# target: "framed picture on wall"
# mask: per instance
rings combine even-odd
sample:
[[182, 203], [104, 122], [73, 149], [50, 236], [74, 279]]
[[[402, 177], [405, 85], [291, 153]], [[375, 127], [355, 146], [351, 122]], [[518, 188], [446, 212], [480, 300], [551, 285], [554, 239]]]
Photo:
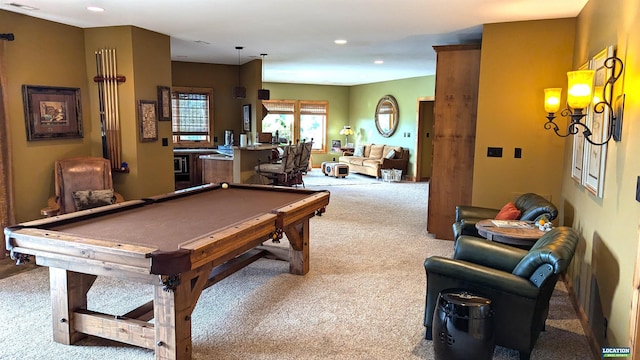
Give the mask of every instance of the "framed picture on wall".
[[251, 130], [251, 106], [250, 104], [246, 104], [242, 106], [243, 116], [243, 131], [246, 132], [250, 132]]
[[[585, 182], [585, 178], [586, 172], [583, 171], [584, 166], [585, 154], [585, 141], [583, 133], [580, 131], [575, 135], [573, 137], [573, 143], [572, 166], [571, 177], [578, 183], [584, 187]], [[585, 108], [585, 121], [589, 121], [591, 114], [590, 108]], [[591, 61], [584, 63], [578, 70], [586, 70], [590, 68]]]
[[[603, 198], [605, 168], [607, 152], [607, 144], [598, 146], [585, 142], [584, 173], [585, 188], [598, 197]], [[609, 46], [594, 56], [591, 62], [591, 68], [595, 71], [593, 83], [594, 94], [594, 98], [603, 96], [603, 90], [608, 78], [611, 76], [611, 69], [605, 67], [605, 60], [609, 57], [614, 56], [614, 50], [613, 46]], [[590, 111], [590, 115], [586, 118], [585, 123], [592, 130], [591, 140], [597, 143], [601, 142], [608, 136], [607, 129], [609, 129], [609, 109], [605, 107], [604, 111], [600, 113], [594, 111]]]
[[158, 138], [158, 129], [157, 106], [156, 101], [140, 100], [139, 103], [139, 136], [141, 142], [145, 142], [156, 141]]
[[171, 121], [172, 110], [171, 107], [171, 91], [169, 87], [163, 86], [157, 86], [158, 98], [158, 116], [159, 120], [164, 121]]
[[22, 85], [27, 141], [40, 140], [82, 138], [83, 134], [81, 105], [79, 88], [57, 87], [44, 86]]

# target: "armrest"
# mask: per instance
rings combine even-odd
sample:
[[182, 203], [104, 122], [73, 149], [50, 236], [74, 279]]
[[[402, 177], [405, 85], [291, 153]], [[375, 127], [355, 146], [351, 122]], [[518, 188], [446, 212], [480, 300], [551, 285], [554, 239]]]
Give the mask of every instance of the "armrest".
[[[472, 206], [458, 205], [455, 212], [456, 214], [456, 221], [459, 221], [463, 219], [469, 219], [473, 218], [480, 219], [490, 219], [494, 218], [498, 214], [500, 210], [491, 208]], [[475, 225], [475, 223], [472, 224]]]
[[531, 283], [528, 279], [517, 276], [510, 273], [494, 269], [484, 266], [460, 260], [451, 259], [437, 256], [433, 256], [426, 259], [424, 264], [427, 275], [427, 283], [429, 275], [438, 275], [455, 279], [461, 282], [471, 284], [477, 287], [485, 287], [509, 294], [514, 294], [528, 298], [535, 299], [539, 293], [539, 289]]
[[390, 159], [384, 158], [382, 159], [381, 168], [384, 169], [394, 169], [405, 170], [406, 172], [406, 168], [407, 160], [405, 159]]
[[460, 236], [456, 242], [454, 254], [454, 259], [466, 261], [511, 273], [513, 270], [528, 253], [528, 251], [499, 243], [493, 242], [483, 239], [467, 236]]
[[58, 214], [60, 210], [59, 206], [57, 202], [57, 197], [53, 196], [48, 199], [47, 203], [47, 207], [44, 208], [40, 210], [41, 215], [49, 217], [58, 215]]

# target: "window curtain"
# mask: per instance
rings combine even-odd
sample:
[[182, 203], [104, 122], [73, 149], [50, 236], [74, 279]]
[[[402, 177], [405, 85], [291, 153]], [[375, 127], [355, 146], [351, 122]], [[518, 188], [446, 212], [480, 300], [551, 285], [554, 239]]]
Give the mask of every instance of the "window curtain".
[[15, 223], [13, 191], [13, 187], [11, 159], [11, 148], [9, 132], [9, 121], [6, 114], [7, 104], [6, 80], [5, 75], [6, 75], [5, 52], [7, 45], [7, 41], [0, 39], [0, 229]]

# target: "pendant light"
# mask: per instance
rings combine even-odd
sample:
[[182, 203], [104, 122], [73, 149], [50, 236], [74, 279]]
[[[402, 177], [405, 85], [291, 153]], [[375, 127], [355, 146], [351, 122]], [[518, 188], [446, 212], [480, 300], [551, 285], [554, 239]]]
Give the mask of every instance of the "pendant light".
[[238, 86], [233, 87], [233, 97], [236, 99], [242, 99], [246, 98], [246, 88], [240, 85], [241, 84], [240, 69], [240, 53], [243, 48], [242, 46], [237, 46], [235, 47], [238, 52]]
[[[269, 100], [270, 98], [270, 91], [267, 89], [262, 88], [258, 90], [258, 99], [261, 100]], [[261, 82], [261, 86], [263, 86], [264, 78], [264, 59], [267, 54], [263, 53], [261, 54], [262, 58], [262, 64], [261, 62], [262, 68], [261, 75], [262, 79]]]

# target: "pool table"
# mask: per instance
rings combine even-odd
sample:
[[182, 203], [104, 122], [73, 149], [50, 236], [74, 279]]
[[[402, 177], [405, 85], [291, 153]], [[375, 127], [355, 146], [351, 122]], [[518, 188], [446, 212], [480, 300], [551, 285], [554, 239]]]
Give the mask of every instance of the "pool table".
[[[203, 289], [214, 284], [254, 261], [264, 257], [289, 261], [289, 273], [304, 275], [309, 271], [309, 218], [322, 213], [329, 202], [329, 192], [256, 185], [226, 184], [209, 184], [166, 194], [18, 224], [5, 229], [6, 247], [19, 264], [35, 256], [37, 264], [49, 267], [54, 341], [70, 345], [87, 335], [98, 336], [154, 350], [156, 359], [190, 359], [192, 351], [191, 328], [191, 314]], [[154, 287], [153, 300], [125, 314], [113, 315], [95, 312], [87, 308], [87, 293], [98, 275], [131, 280]], [[271, 241], [278, 241], [285, 234], [290, 248], [262, 244]]]

